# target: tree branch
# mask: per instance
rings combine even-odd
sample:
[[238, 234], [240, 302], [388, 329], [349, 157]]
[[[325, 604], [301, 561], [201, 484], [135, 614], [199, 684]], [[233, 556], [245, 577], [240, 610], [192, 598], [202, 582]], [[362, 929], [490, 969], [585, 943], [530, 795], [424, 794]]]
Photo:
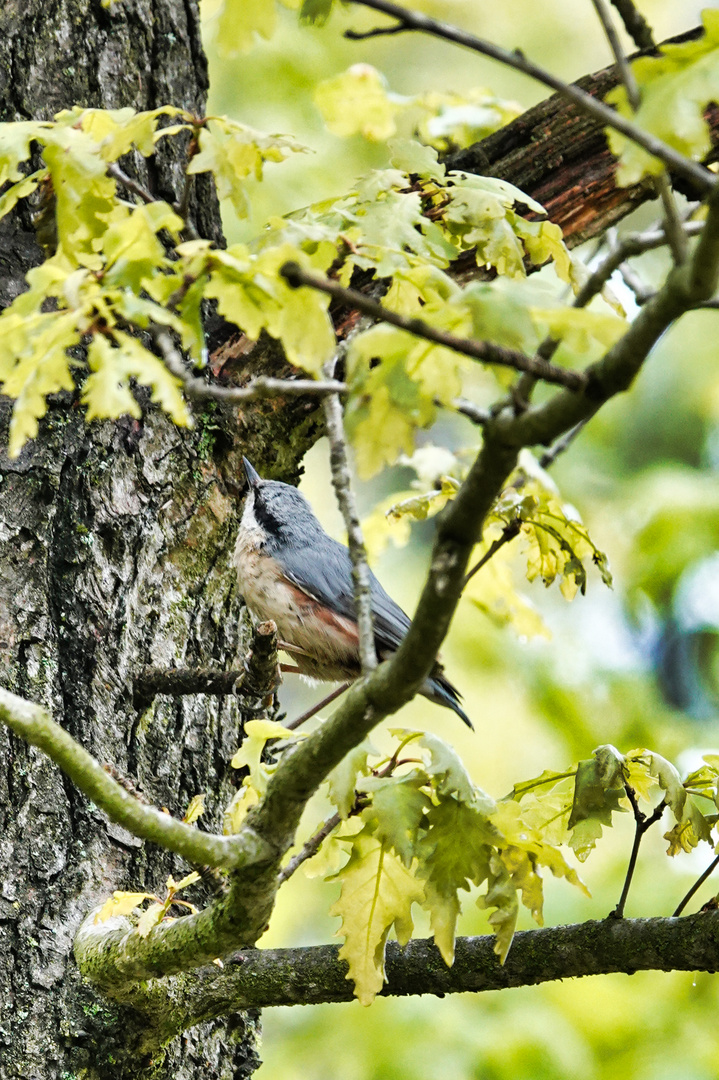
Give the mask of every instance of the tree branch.
[[637, 9], [632, 0], [610, 0], [617, 10], [624, 24], [626, 31], [632, 38], [638, 49], [643, 50], [650, 50], [654, 48], [654, 44], [652, 32], [645, 18]]
[[197, 966], [259, 936], [273, 908], [280, 859], [292, 844], [305, 804], [329, 772], [384, 718], [412, 699], [429, 674], [461, 596], [468, 561], [488, 511], [516, 463], [520, 447], [556, 439], [630, 385], [654, 343], [673, 320], [714, 291], [719, 270], [719, 194], [710, 199], [706, 224], [690, 264], [674, 269], [662, 290], [643, 308], [622, 340], [589, 369], [591, 381], [580, 395], [563, 389], [545, 404], [517, 416], [493, 418], [484, 428], [483, 447], [457, 494], [439, 518], [430, 571], [412, 623], [396, 654], [349, 688], [340, 706], [311, 736], [286, 751], [270, 779], [263, 801], [249, 812], [236, 839], [255, 845], [256, 852], [231, 874], [229, 894], [199, 914], [155, 927], [145, 939], [132, 931], [106, 930], [104, 944], [97, 943], [88, 955], [79, 944], [81, 968], [91, 977], [110, 985], [128, 974], [140, 979]]
[[[458, 938], [454, 965], [448, 969], [431, 939], [412, 940], [403, 948], [389, 941], [386, 952], [387, 983], [380, 992], [383, 997], [476, 993], [539, 984], [556, 980], [619, 972], [631, 974], [638, 970], [677, 971], [715, 971], [719, 969], [719, 912], [713, 911], [681, 918], [609, 919], [517, 932], [506, 961], [502, 966], [494, 952], [494, 936]], [[350, 1001], [354, 996], [345, 961], [339, 959], [339, 944], [306, 948], [239, 951], [227, 959], [223, 968], [212, 967], [170, 978], [165, 983], [125, 984], [114, 989], [113, 998], [135, 1008], [148, 1018], [147, 1051], [199, 1022], [222, 1017], [240, 1009]], [[82, 935], [92, 936], [92, 927], [83, 927]]]
[[470, 33], [416, 11], [409, 10], [388, 0], [350, 0], [354, 3], [383, 13], [395, 19], [408, 31], [418, 31], [452, 42], [489, 57], [526, 74], [556, 91], [579, 107], [584, 112], [608, 127], [614, 128], [695, 186], [698, 192], [706, 194], [716, 185], [716, 177], [701, 165], [693, 162], [675, 149], [620, 115], [608, 106], [580, 89], [576, 84], [568, 84], [528, 59], [518, 50], [511, 52], [475, 36]]
[[583, 374], [550, 364], [538, 356], [529, 357], [521, 352], [487, 342], [461, 338], [433, 327], [421, 319], [398, 314], [354, 289], [349, 289], [328, 278], [324, 278], [306, 271], [296, 263], [288, 262], [282, 266], [280, 273], [294, 289], [304, 286], [326, 293], [345, 304], [377, 319], [398, 327], [413, 335], [435, 343], [482, 362], [508, 367], [531, 374], [536, 379], [578, 390], [584, 386]]
[[351, 480], [344, 429], [342, 406], [338, 393], [325, 396], [323, 403], [326, 431], [330, 446], [330, 461], [333, 484], [337, 501], [344, 519], [351, 561], [355, 608], [358, 626], [360, 667], [363, 674], [371, 672], [377, 664], [370, 586], [370, 574], [364, 540]]
[[310, 394], [327, 395], [347, 392], [347, 385], [337, 380], [293, 379], [281, 379], [259, 376], [251, 380], [247, 386], [242, 387], [224, 386], [208, 383], [202, 378], [191, 375], [179, 352], [175, 347], [167, 330], [156, 328], [153, 336], [168, 370], [182, 382], [184, 393], [190, 398], [200, 400], [216, 400], [232, 404], [283, 396], [301, 396]]
[[[621, 80], [625, 88], [630, 106], [635, 113], [639, 109], [641, 102], [641, 93], [632, 69], [624, 52], [609, 11], [604, 0], [593, 0], [594, 6], [613, 52]], [[661, 174], [653, 178], [655, 188], [661, 200], [664, 211], [666, 232], [675, 261], [679, 265], [685, 260], [687, 251], [686, 238], [681, 227], [681, 223], [668, 175], [665, 168]]]
[[133, 704], [138, 711], [144, 711], [158, 694], [177, 696], [193, 694], [207, 694], [219, 696], [237, 694], [242, 690], [243, 696], [251, 698], [263, 698], [272, 693], [277, 683], [277, 630], [274, 622], [266, 621], [254, 627], [251, 645], [240, 670], [224, 671], [213, 669], [199, 669], [173, 668], [164, 670], [147, 667], [134, 681]]
[[229, 868], [259, 854], [260, 846], [249, 837], [226, 837], [207, 834], [141, 802], [112, 778], [106, 770], [39, 706], [0, 689], [0, 721], [28, 743], [41, 749], [57, 764], [82, 792], [114, 821], [141, 839], [149, 840], [196, 864]]

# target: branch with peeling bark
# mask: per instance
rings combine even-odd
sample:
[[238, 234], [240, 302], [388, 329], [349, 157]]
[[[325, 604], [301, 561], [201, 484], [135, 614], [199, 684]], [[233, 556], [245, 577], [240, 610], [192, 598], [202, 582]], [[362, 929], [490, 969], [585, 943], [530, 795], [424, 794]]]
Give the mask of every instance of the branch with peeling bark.
[[[392, 32], [417, 31], [454, 43], [486, 56], [527, 75], [573, 102], [579, 109], [607, 127], [613, 128], [657, 158], [675, 173], [689, 181], [699, 193], [706, 194], [713, 188], [715, 179], [711, 173], [656, 137], [625, 118], [575, 84], [568, 84], [529, 59], [517, 50], [511, 52], [465, 31], [419, 12], [410, 10], [388, 0], [350, 0], [356, 4], [385, 14], [397, 20]], [[360, 33], [347, 31], [345, 36], [355, 40], [375, 35], [376, 31]]]

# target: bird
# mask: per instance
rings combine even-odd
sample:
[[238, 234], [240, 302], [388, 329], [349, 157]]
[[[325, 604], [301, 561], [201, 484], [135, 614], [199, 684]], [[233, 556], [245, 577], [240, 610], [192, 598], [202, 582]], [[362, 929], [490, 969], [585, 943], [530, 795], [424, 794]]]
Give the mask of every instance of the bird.
[[[262, 479], [246, 457], [242, 459], [247, 487], [233, 559], [238, 575], [239, 589], [251, 614], [259, 621], [274, 620], [282, 647], [291, 653], [301, 676], [323, 681], [352, 681], [360, 675], [359, 636], [355, 610], [351, 558], [347, 547], [326, 534], [305, 496], [293, 486], [277, 481]], [[398, 648], [410, 625], [410, 619], [370, 571], [369, 576], [376, 653], [379, 660], [385, 660]], [[460, 694], [444, 674], [438, 661], [419, 691], [426, 698], [453, 711], [473, 730], [473, 725], [460, 704]]]

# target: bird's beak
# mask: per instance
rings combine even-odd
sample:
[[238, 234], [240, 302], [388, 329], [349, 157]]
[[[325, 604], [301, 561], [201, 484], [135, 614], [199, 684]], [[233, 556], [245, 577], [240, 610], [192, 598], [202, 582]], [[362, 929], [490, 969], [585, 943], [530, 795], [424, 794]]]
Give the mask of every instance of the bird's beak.
[[254, 488], [261, 483], [261, 478], [247, 458], [243, 456], [243, 463], [247, 482], [250, 488]]

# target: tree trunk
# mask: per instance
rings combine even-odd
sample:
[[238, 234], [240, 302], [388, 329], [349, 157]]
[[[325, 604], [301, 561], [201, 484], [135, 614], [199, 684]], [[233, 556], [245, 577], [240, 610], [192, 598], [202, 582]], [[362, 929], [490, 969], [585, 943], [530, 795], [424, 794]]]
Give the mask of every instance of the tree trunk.
[[[238, 698], [159, 697], [141, 714], [133, 706], [133, 678], [147, 665], [232, 666], [245, 647], [247, 632], [228, 559], [237, 521], [237, 486], [242, 452], [289, 479], [316, 426], [306, 403], [270, 403], [246, 418], [210, 406], [190, 432], [180, 430], [148, 404], [142, 420], [86, 425], [72, 393], [57, 394], [36, 438], [15, 461], [0, 456], [0, 668], [2, 685], [50, 708], [54, 717], [92, 753], [152, 803], [180, 816], [194, 794], [206, 791], [209, 827], [214, 827], [236, 781], [227, 763], [242, 737]], [[150, 1063], [133, 1057], [136, 1018], [111, 1011], [79, 978], [70, 952], [75, 931], [87, 911], [117, 888], [161, 892], [167, 875], [183, 876], [189, 867], [109, 822], [42, 756], [1, 729], [0, 743], [0, 1079], [70, 1077], [244, 1077], [257, 1068], [257, 1014], [239, 1014], [230, 1023], [200, 1025]], [[169, 102], [203, 113], [207, 83], [195, 0], [128, 0], [107, 10], [76, 0], [10, 0], [0, 12], [0, 119], [49, 117], [69, 105], [147, 109]], [[17, 219], [4, 224], [0, 256], [0, 303], [5, 305], [20, 291], [23, 272], [42, 255]], [[176, 164], [169, 158], [135, 165], [155, 191], [171, 198], [177, 186]], [[217, 204], [210, 186], [200, 186], [194, 217], [203, 236], [221, 237]], [[8, 402], [0, 412], [0, 446], [7, 447]]]

